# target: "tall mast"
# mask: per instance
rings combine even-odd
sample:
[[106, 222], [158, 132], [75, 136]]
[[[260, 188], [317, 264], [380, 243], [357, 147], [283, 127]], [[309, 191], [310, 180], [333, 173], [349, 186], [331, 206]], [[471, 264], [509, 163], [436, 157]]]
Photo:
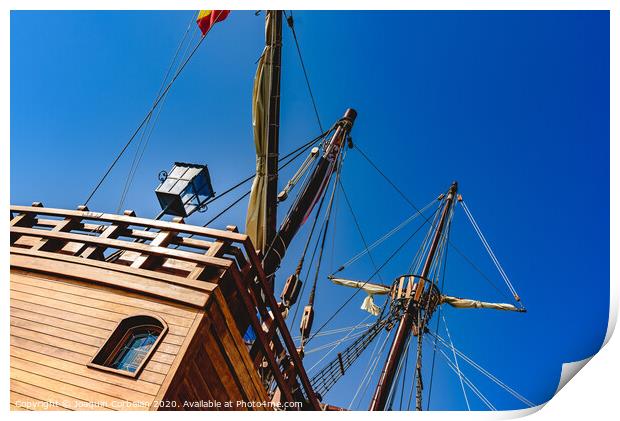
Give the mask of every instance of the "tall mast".
[[[397, 368], [405, 350], [408, 337], [411, 333], [414, 320], [414, 314], [419, 308], [418, 304], [424, 290], [425, 285], [425, 281], [431, 269], [440, 240], [446, 224], [446, 220], [455, 197], [457, 190], [457, 184], [455, 181], [451, 186], [448, 192], [437, 228], [436, 229], [415, 291], [415, 295], [408, 300], [406, 308], [400, 320], [398, 328], [371, 402], [369, 410], [384, 410], [387, 404], [388, 397], [393, 385]], [[422, 335], [424, 331], [424, 325], [416, 334]], [[418, 394], [422, 391], [418, 390]]]
[[276, 234], [277, 224], [278, 165], [279, 151], [280, 98], [281, 70], [282, 24], [282, 10], [269, 10], [266, 16], [266, 25], [271, 25], [270, 31], [268, 27], [266, 33], [271, 38], [267, 41], [271, 44], [270, 88], [268, 112], [267, 155], [267, 162], [266, 211], [265, 242], [268, 247], [271, 244]]

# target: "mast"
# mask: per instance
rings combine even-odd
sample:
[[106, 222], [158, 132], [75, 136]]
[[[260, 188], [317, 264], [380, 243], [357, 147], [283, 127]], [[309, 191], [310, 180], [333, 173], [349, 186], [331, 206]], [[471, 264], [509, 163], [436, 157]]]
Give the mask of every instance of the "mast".
[[267, 29], [266, 34], [271, 35], [269, 41], [271, 48], [270, 78], [269, 83], [270, 87], [269, 104], [268, 109], [267, 158], [266, 214], [265, 237], [265, 243], [267, 246], [271, 244], [276, 234], [277, 220], [278, 169], [279, 145], [280, 103], [281, 68], [282, 26], [282, 10], [267, 10], [266, 25], [271, 25], [271, 30]]
[[[415, 296], [408, 300], [406, 308], [400, 320], [398, 328], [374, 394], [371, 403], [369, 410], [384, 410], [387, 404], [388, 396], [394, 382], [397, 368], [405, 350], [405, 346], [408, 338], [412, 330], [414, 319], [414, 312], [418, 311], [419, 307], [417, 304], [421, 298], [425, 285], [425, 280], [430, 272], [440, 239], [444, 229], [447, 217], [457, 191], [457, 182], [453, 182], [448, 192], [439, 222], [434, 234], [415, 292]], [[421, 336], [424, 331], [424, 326], [416, 333]], [[421, 397], [419, 389], [417, 399], [419, 401]], [[418, 365], [422, 363], [418, 360]], [[417, 370], [421, 372], [421, 367]], [[419, 405], [417, 409], [421, 409]]]

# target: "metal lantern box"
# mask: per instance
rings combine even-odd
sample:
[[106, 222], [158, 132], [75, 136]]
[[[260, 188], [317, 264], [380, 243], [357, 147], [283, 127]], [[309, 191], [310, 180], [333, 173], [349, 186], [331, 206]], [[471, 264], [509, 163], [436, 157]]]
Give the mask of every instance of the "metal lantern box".
[[213, 190], [208, 169], [206, 165], [176, 162], [171, 170], [156, 189], [155, 192], [164, 213], [166, 214], [185, 217], [204, 206], [205, 201], [214, 196]]

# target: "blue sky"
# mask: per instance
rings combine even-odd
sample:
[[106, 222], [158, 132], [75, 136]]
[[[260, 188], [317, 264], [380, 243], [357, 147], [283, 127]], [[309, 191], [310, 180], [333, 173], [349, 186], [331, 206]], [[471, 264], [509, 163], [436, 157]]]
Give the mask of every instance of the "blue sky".
[[[359, 112], [352, 138], [419, 207], [424, 205], [458, 179], [460, 190], [528, 309], [527, 314], [444, 309], [454, 345], [536, 404], [547, 400], [556, 389], [562, 362], [584, 359], [598, 350], [606, 331], [609, 301], [609, 13], [603, 12], [309, 12], [295, 12], [298, 34], [323, 123], [330, 126], [350, 106]], [[73, 208], [81, 203], [143, 117], [155, 95], [192, 12], [12, 12], [11, 23], [11, 203], [22, 205], [41, 200], [46, 206]], [[252, 173], [255, 162], [251, 126], [251, 93], [255, 64], [263, 46], [263, 20], [252, 12], [236, 11], [212, 31], [168, 97], [124, 206], [147, 218], [160, 211], [153, 190], [158, 183], [156, 174], [178, 160], [208, 164], [216, 192]], [[342, 180], [369, 242], [377, 238], [413, 213], [410, 207], [373, 171], [355, 149], [348, 152]], [[284, 28], [281, 128], [281, 152], [288, 152], [319, 133], [290, 32]], [[345, 203], [338, 203], [336, 228], [319, 281], [315, 325], [319, 327], [351, 292], [329, 284], [325, 276], [363, 247]], [[500, 301], [506, 300], [455, 253], [449, 253], [445, 289], [448, 294]], [[502, 290], [508, 293], [460, 208], [456, 211], [452, 239]], [[430, 409], [462, 409], [466, 407], [458, 379], [437, 355]], [[135, 150], [132, 146], [89, 205], [92, 210], [115, 212]], [[347, 407], [368, 363], [368, 351], [325, 399], [331, 403]], [[460, 362], [465, 373], [498, 409], [520, 408], [522, 404]], [[406, 270], [423, 236], [419, 236], [380, 273], [387, 282]], [[367, 315], [358, 308], [362, 297], [349, 304], [328, 327], [333, 328], [355, 325]], [[294, 268], [307, 232], [307, 226], [292, 245], [278, 277], [279, 287]], [[232, 224], [244, 227], [245, 201], [215, 223], [214, 228]], [[414, 228], [415, 224], [373, 255], [381, 263]], [[361, 280], [372, 272], [372, 264], [363, 259], [343, 274]], [[229, 203], [233, 196], [188, 220], [200, 225]], [[472, 409], [485, 409], [482, 403], [469, 392]], [[291, 165], [280, 177], [282, 186], [294, 170]], [[308, 369], [318, 360], [319, 352], [307, 356]], [[427, 344], [424, 354], [429, 368], [432, 350]], [[366, 408], [369, 391], [359, 408]]]

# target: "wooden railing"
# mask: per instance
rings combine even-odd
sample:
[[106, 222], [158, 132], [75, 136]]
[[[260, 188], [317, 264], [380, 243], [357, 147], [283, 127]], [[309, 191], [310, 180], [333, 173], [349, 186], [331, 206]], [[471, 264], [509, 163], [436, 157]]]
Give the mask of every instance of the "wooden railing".
[[[250, 325], [257, 339], [249, 351], [257, 369], [266, 378], [275, 380], [282, 401], [293, 402], [304, 400], [311, 409], [320, 410], [320, 405], [316, 397], [263, 269], [262, 263], [248, 236], [237, 232], [237, 228], [230, 226], [224, 231], [184, 224], [182, 218], [169, 222], [136, 217], [134, 211], [127, 211], [122, 215], [93, 212], [83, 206], [75, 210], [46, 208], [37, 202], [31, 206], [11, 206], [10, 245], [12, 253], [28, 253], [32, 255], [62, 255], [74, 262], [88, 262], [97, 261], [106, 266], [124, 267], [136, 274], [155, 271], [163, 279], [175, 283], [174, 279], [181, 279], [183, 286], [199, 288], [202, 280], [218, 284], [225, 290], [233, 291], [236, 302], [228, 304], [242, 313], [238, 320], [248, 320], [248, 327], [238, 322], [241, 335]], [[221, 285], [232, 279], [232, 285]]]

